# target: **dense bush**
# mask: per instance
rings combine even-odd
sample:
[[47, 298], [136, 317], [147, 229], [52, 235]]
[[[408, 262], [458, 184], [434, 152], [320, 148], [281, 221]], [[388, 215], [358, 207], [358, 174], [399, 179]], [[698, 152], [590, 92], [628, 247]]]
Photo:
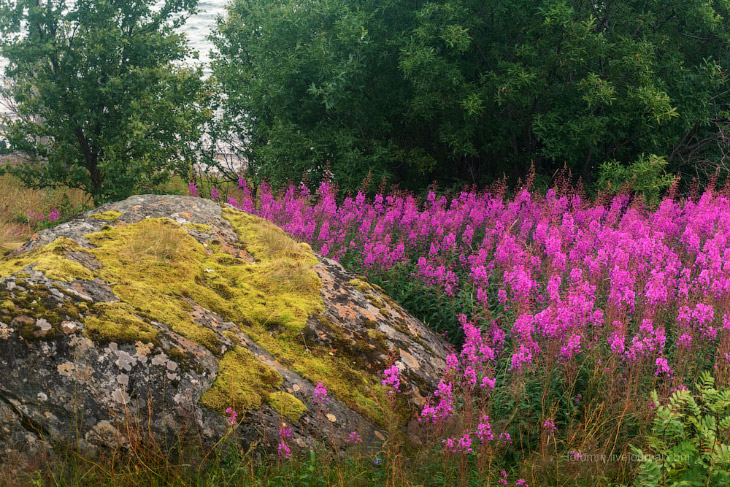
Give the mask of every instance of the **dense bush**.
[[624, 165], [638, 160], [642, 153], [666, 157], [669, 171], [701, 176], [714, 173], [727, 151], [727, 119], [730, 22], [727, 2], [714, 1], [595, 2], [554, 0], [440, 1], [384, 0], [355, 2], [340, 0], [295, 1], [233, 0], [215, 35], [218, 52], [213, 68], [223, 94], [224, 125], [245, 140], [246, 155], [258, 181], [265, 176], [275, 185], [300, 178], [304, 171], [317, 183], [330, 168], [342, 188], [354, 189], [369, 170], [377, 182], [384, 176], [412, 189], [421, 189], [431, 181], [481, 183], [506, 174], [516, 180], [534, 163], [539, 174], [550, 176], [565, 163], [575, 173], [595, 183], [599, 166], [612, 160]]

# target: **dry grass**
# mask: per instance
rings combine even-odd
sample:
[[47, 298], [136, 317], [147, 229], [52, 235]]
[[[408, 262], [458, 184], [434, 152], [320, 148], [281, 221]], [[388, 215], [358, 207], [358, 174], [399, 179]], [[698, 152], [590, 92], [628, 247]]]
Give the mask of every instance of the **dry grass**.
[[142, 259], [146, 256], [150, 256], [159, 261], [165, 261], [170, 262], [178, 258], [185, 248], [184, 244], [189, 235], [186, 232], [182, 231], [174, 224], [163, 219], [159, 225], [149, 226], [147, 230], [136, 235], [131, 240], [127, 248], [128, 254], [126, 257], [133, 261]]
[[82, 191], [67, 189], [44, 190], [28, 189], [16, 178], [10, 175], [2, 175], [0, 179], [0, 257], [21, 245], [36, 231], [43, 226], [41, 222], [29, 218], [30, 212], [47, 216], [54, 209], [58, 209], [63, 217], [80, 210], [88, 204], [88, 198]]

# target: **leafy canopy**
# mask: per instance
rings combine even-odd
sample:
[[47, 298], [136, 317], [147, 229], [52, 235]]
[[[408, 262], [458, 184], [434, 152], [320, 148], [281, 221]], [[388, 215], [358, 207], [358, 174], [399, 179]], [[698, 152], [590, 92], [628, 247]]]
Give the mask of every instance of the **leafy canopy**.
[[97, 203], [122, 198], [163, 181], [172, 173], [189, 167], [193, 153], [193, 144], [199, 140], [199, 127], [210, 114], [205, 108], [206, 96], [200, 70], [184, 67], [180, 63], [191, 55], [184, 36], [175, 31], [195, 9], [198, 0], [141, 0], [132, 2], [119, 0], [0, 0], [0, 53], [10, 61], [5, 73], [8, 84], [5, 95], [14, 100], [16, 116], [3, 118], [1, 127], [10, 150], [27, 155], [25, 164], [13, 169], [29, 186], [40, 187], [65, 185], [86, 190]]
[[523, 176], [533, 161], [539, 174], [550, 176], [565, 164], [583, 177], [594, 177], [603, 163], [631, 164], [647, 153], [666, 159], [669, 172], [712, 173], [727, 148], [730, 52], [730, 3], [725, 0], [580, 1], [576, 0], [444, 0], [424, 2], [411, 0], [276, 0], [233, 0], [214, 37], [219, 52], [213, 70], [227, 98], [221, 100], [230, 127], [248, 140], [247, 153], [251, 170], [276, 182], [300, 178], [303, 172], [320, 177], [329, 164], [338, 183], [350, 190], [370, 170], [376, 179], [384, 175], [407, 186], [418, 187], [432, 180], [481, 183], [500, 175]]

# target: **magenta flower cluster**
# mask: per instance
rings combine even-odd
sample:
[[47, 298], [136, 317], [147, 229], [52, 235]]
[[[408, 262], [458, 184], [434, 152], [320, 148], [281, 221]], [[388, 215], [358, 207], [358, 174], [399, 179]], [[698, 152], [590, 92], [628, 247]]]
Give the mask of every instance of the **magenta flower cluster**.
[[228, 422], [232, 425], [236, 425], [237, 423], [237, 413], [232, 407], [228, 407], [225, 412], [228, 414]]
[[318, 404], [325, 403], [329, 401], [327, 395], [328, 395], [326, 387], [321, 381], [316, 386], [314, 392], [314, 396], [313, 401]]
[[[47, 219], [45, 213], [38, 213], [31, 211], [28, 214], [29, 221], [34, 221], [41, 222]], [[58, 220], [61, 216], [59, 210], [53, 208], [49, 213], [47, 217], [48, 222], [52, 223]]]
[[277, 447], [277, 453], [280, 458], [286, 459], [290, 458], [292, 454], [291, 449], [288, 445], [287, 440], [291, 439], [293, 436], [291, 429], [284, 424], [282, 424], [279, 431], [279, 443]]
[[[551, 189], [544, 197], [522, 190], [511, 201], [502, 195], [464, 191], [447, 198], [430, 192], [423, 202], [408, 194], [377, 195], [370, 200], [361, 192], [338, 203], [333, 185], [323, 182], [315, 194], [303, 186], [291, 186], [277, 197], [264, 183], [254, 200], [246, 180], [239, 180], [242, 195], [229, 201], [236, 206], [275, 222], [297, 238], [307, 241], [320, 253], [336, 260], [348, 260], [374, 276], [396, 269], [411, 269], [411, 276], [444, 297], [473, 296], [482, 309], [465, 309], [460, 321], [466, 340], [465, 348], [449, 359], [448, 368], [457, 370], [470, 387], [494, 388], [493, 361], [505, 354], [512, 374], [540, 364], [557, 364], [567, 370], [591, 352], [616, 372], [639, 370], [669, 380], [676, 380], [680, 358], [691, 355], [714, 355], [727, 363], [730, 347], [730, 198], [708, 191], [697, 201], [666, 199], [654, 211], [632, 204], [629, 197], [621, 194], [605, 204], [595, 204], [576, 195], [564, 196]], [[442, 405], [430, 405], [427, 414], [449, 415], [447, 379], [436, 397]], [[507, 313], [498, 323], [489, 311], [498, 305]]]
[[399, 378], [400, 371], [396, 365], [392, 365], [392, 366], [384, 370], [384, 379], [381, 381], [383, 385], [390, 388], [389, 393], [392, 394], [399, 391], [400, 383], [400, 376]]
[[[424, 428], [434, 428], [444, 452], [480, 458], [512, 445], [512, 438], [490, 407], [490, 395], [495, 388], [545, 372], [563, 371], [567, 383], [573, 383], [580, 369], [603, 375], [610, 390], [624, 391], [641, 383], [671, 392], [694, 380], [692, 376], [697, 367], [715, 367], [715, 373], [730, 377], [730, 196], [709, 190], [697, 199], [666, 199], [653, 211], [623, 194], [598, 203], [552, 190], [541, 196], [523, 189], [510, 199], [501, 194], [465, 191], [445, 197], [430, 191], [423, 201], [403, 192], [367, 198], [362, 192], [339, 200], [334, 186], [324, 182], [315, 193], [304, 186], [291, 186], [276, 194], [264, 183], [254, 195], [246, 180], [240, 179], [237, 194], [228, 199], [229, 204], [272, 221], [325, 256], [343, 262], [355, 270], [385, 281], [417, 283], [436, 299], [453, 304], [464, 345], [447, 356], [445, 370], [437, 388], [422, 407], [418, 418]], [[567, 434], [563, 416], [553, 409], [534, 426], [547, 438]], [[382, 384], [394, 394], [408, 377], [393, 365], [383, 372]], [[470, 420], [456, 431], [452, 428], [467, 403], [472, 405]], [[592, 397], [574, 391], [570, 396], [576, 407], [585, 407]], [[326, 387], [318, 383], [313, 400], [320, 405], [327, 401]], [[581, 452], [570, 450], [569, 458], [582, 459]], [[498, 484], [508, 485], [506, 472]], [[527, 485], [521, 478], [516, 485]]]

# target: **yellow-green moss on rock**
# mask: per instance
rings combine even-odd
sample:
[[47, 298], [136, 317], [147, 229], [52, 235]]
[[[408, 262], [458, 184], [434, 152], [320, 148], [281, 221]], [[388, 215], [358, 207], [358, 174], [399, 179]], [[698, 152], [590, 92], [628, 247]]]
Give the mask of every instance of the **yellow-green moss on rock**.
[[[353, 366], [352, 360], [343, 353], [335, 354], [329, 349], [305, 342], [301, 331], [306, 326], [306, 319], [297, 322], [296, 326], [276, 327], [273, 316], [267, 320], [255, 320], [241, 327], [250, 337], [291, 370], [314, 383], [323, 382], [331, 394], [353, 409], [374, 421], [382, 421], [382, 412], [378, 406], [387, 395], [379, 380], [364, 370]], [[308, 245], [296, 243], [279, 228], [260, 218], [244, 213], [226, 209], [222, 214], [231, 224], [248, 251], [257, 261], [255, 265], [261, 265], [279, 259], [291, 259], [302, 268], [308, 269], [319, 262]], [[310, 300], [316, 305], [307, 309], [309, 317], [325, 309], [320, 293], [321, 282], [312, 269], [313, 277], [299, 275], [295, 290], [299, 290], [298, 302]], [[240, 324], [235, 318], [231, 320]]]
[[[220, 346], [213, 331], [195, 323], [191, 315], [192, 307], [189, 300], [220, 314], [230, 320], [240, 324], [258, 323], [269, 328], [281, 326], [301, 330], [310, 314], [324, 309], [320, 292], [321, 282], [311, 267], [317, 261], [313, 254], [301, 248], [271, 223], [256, 220], [252, 217], [245, 222], [256, 229], [248, 233], [247, 250], [251, 245], [256, 262], [248, 263], [242, 260], [224, 265], [220, 263], [227, 254], [215, 249], [208, 250], [196, 240], [180, 225], [169, 219], [150, 219], [88, 235], [88, 239], [95, 247], [91, 251], [103, 267], [95, 272], [103, 279], [113, 284], [113, 290], [120, 299], [151, 319], [164, 323], [180, 334], [215, 351]], [[278, 239], [289, 241], [276, 243], [272, 251], [265, 251], [263, 241], [274, 242]]]
[[236, 346], [226, 353], [220, 361], [217, 377], [210, 389], [201, 396], [200, 403], [223, 414], [228, 407], [233, 407], [236, 411], [241, 411], [260, 408], [262, 404], [282, 382], [282, 377], [278, 372], [259, 361], [247, 348]]
[[94, 214], [91, 215], [90, 218], [98, 220], [110, 221], [114, 221], [119, 219], [123, 214], [117, 211], [111, 210]]
[[94, 277], [91, 271], [79, 263], [66, 257], [66, 251], [85, 251], [73, 241], [65, 237], [60, 237], [53, 242], [35, 249], [20, 256], [0, 261], [0, 278], [8, 277], [19, 272], [32, 264], [34, 270], [42, 272], [51, 279], [67, 282], [76, 279], [85, 279], [90, 280]]
[[148, 343], [156, 340], [158, 331], [138, 317], [135, 309], [125, 303], [95, 303], [92, 309], [92, 315], [85, 318], [84, 322], [88, 336], [93, 339], [102, 342], [128, 342], [133, 343], [137, 341]]
[[191, 230], [202, 233], [207, 232], [211, 230], [211, 228], [209, 225], [196, 223], [184, 223], [183, 226], [188, 229]]
[[[322, 283], [312, 267], [319, 262], [308, 246], [295, 242], [282, 230], [266, 220], [241, 212], [225, 209], [223, 215], [232, 225], [246, 249], [256, 261], [252, 264], [242, 262], [238, 265], [233, 265], [228, 261], [224, 264], [214, 261], [210, 262], [211, 271], [205, 275], [209, 284], [230, 300], [228, 315], [235, 319], [238, 311], [242, 310], [248, 320], [272, 328], [281, 326], [299, 331], [305, 327], [308, 316], [323, 310], [324, 306], [320, 291]], [[244, 285], [248, 292], [242, 294], [234, 290]]]
[[[204, 247], [192, 237], [178, 224], [168, 219], [147, 219], [136, 223], [113, 228], [105, 231], [87, 235], [89, 242], [96, 247], [90, 250], [103, 266], [95, 272], [98, 276], [111, 284], [114, 292], [120, 300], [133, 308], [138, 315], [167, 325], [175, 332], [216, 352], [219, 348], [219, 341], [212, 330], [196, 323], [191, 316], [192, 307], [185, 297], [195, 293], [190, 291], [199, 286], [196, 281], [202, 278], [202, 263], [207, 256]], [[113, 327], [103, 333], [106, 338], [113, 339]], [[134, 339], [129, 333], [121, 333], [120, 339]]]
[[287, 392], [281, 391], [275, 391], [268, 395], [267, 403], [279, 413], [293, 421], [298, 422], [301, 417], [307, 410], [307, 408], [302, 401]]

